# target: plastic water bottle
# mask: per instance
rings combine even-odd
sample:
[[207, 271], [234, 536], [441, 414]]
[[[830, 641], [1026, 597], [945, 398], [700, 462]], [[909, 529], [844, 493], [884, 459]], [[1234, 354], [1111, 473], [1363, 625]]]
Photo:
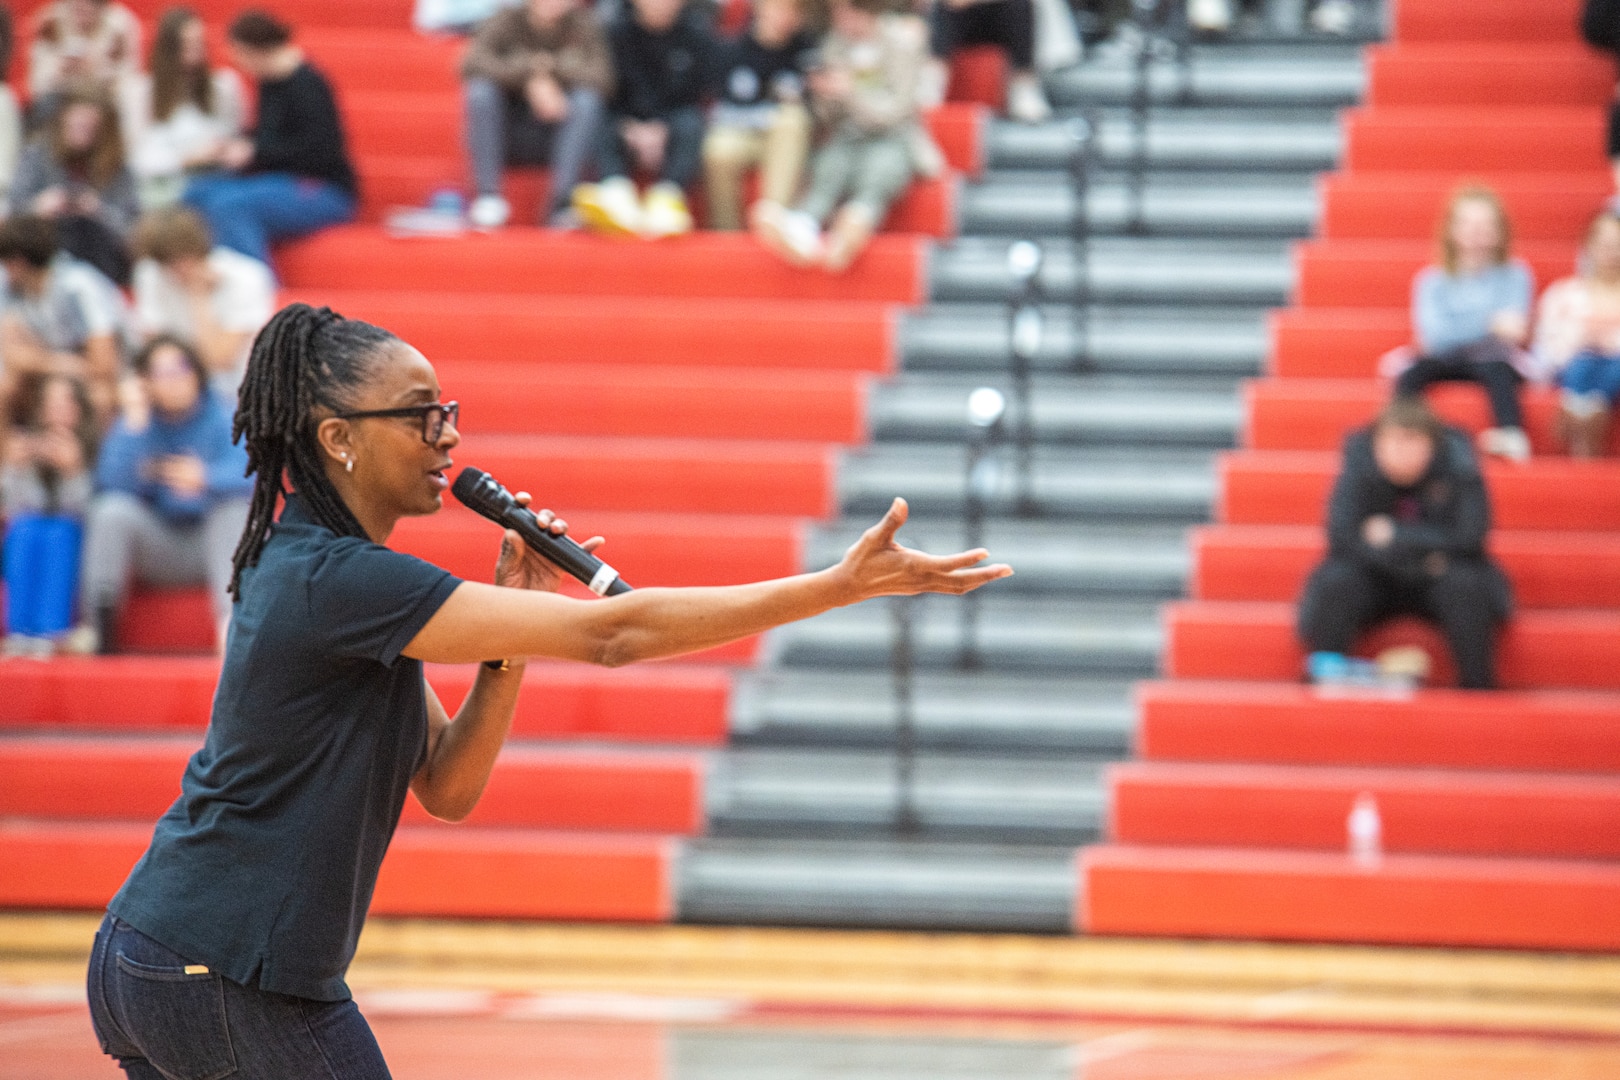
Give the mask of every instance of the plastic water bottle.
[[1373, 868], [1379, 865], [1382, 855], [1382, 821], [1376, 798], [1371, 792], [1362, 792], [1355, 798], [1346, 823], [1349, 855], [1358, 867]]

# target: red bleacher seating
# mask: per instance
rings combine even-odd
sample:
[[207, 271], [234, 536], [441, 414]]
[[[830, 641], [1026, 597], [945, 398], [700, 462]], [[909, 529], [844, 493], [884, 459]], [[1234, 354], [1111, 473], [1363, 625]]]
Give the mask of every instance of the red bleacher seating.
[[[1296, 247], [1294, 257], [1297, 275], [1294, 302], [1303, 308], [1372, 308], [1383, 307], [1408, 309], [1414, 276], [1435, 259], [1434, 243], [1396, 240], [1334, 240], [1302, 243]], [[1574, 272], [1575, 245], [1566, 240], [1517, 244], [1514, 253], [1529, 265], [1540, 287]]]
[[1613, 181], [1606, 169], [1583, 172], [1472, 173], [1376, 172], [1331, 174], [1318, 181], [1323, 205], [1319, 233], [1324, 239], [1426, 241], [1432, 259], [1435, 234], [1447, 200], [1464, 183], [1485, 183], [1500, 196], [1510, 217], [1516, 239], [1562, 245], [1566, 267], [1573, 258], [1572, 238], [1579, 238], [1612, 193]]

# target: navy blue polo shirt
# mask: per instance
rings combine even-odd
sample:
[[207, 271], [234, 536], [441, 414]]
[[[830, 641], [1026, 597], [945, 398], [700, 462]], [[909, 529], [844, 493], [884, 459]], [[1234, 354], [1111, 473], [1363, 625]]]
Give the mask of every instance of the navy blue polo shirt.
[[379, 868], [426, 750], [427, 719], [422, 664], [400, 654], [461, 582], [443, 569], [363, 539], [338, 536], [313, 522], [295, 498], [289, 500], [256, 565], [243, 573], [205, 743], [187, 764], [180, 797], [158, 823], [150, 846], [110, 905], [112, 913], [170, 949], [241, 984], [315, 1000], [344, 1000], [350, 995], [344, 978], [367, 913]]

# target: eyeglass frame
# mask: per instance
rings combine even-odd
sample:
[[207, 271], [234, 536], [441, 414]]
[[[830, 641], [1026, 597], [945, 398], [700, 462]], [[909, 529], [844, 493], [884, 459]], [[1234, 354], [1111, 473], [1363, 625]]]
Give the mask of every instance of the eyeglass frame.
[[[350, 420], [364, 418], [403, 418], [419, 416], [421, 424], [421, 436], [425, 444], [434, 445], [442, 438], [445, 425], [458, 428], [459, 412], [459, 401], [452, 401], [389, 409], [359, 411], [334, 415], [334, 419]], [[429, 435], [432, 414], [436, 412], [439, 418], [438, 430]]]

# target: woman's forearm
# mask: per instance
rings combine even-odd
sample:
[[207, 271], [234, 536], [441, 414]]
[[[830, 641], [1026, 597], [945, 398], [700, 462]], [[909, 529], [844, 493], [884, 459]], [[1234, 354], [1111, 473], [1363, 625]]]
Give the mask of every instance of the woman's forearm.
[[442, 820], [460, 821], [470, 814], [483, 793], [512, 722], [524, 668], [520, 660], [504, 672], [480, 668], [472, 688], [453, 720], [445, 724], [431, 743], [427, 760], [413, 782], [413, 791], [426, 810]]

